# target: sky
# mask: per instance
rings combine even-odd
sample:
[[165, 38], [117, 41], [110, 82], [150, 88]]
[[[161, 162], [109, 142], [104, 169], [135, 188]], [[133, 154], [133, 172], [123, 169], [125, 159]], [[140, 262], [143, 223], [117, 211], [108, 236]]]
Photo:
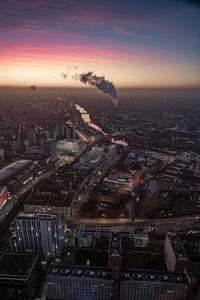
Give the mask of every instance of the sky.
[[31, 85], [42, 86], [82, 87], [83, 83], [78, 82], [76, 75], [90, 71], [111, 81], [118, 87], [200, 87], [200, 1], [195, 0], [109, 0], [0, 0], [0, 86], [27, 86]]

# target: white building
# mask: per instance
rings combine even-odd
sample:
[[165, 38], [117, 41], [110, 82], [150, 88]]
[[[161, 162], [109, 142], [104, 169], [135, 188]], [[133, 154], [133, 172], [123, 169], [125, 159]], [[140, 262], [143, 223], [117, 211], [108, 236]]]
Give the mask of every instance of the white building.
[[68, 139], [70, 140], [61, 140], [57, 142], [57, 149], [58, 155], [62, 155], [75, 154], [82, 150], [83, 144], [81, 140], [72, 139]]

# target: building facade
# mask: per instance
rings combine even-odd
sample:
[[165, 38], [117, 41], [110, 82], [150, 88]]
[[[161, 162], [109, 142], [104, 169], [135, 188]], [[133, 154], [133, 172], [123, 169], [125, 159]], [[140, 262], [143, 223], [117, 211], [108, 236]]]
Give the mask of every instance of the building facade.
[[164, 272], [160, 271], [134, 270], [122, 270], [120, 276], [120, 300], [158, 300], [186, 300], [188, 292], [188, 283], [185, 274], [180, 273]]
[[15, 218], [16, 234], [16, 243], [13, 245], [16, 251], [23, 252], [31, 253], [38, 252], [46, 258], [54, 257], [59, 255], [60, 257], [65, 237], [65, 231], [61, 223], [61, 219], [59, 215], [45, 214], [37, 213], [33, 214], [27, 213], [21, 213]]
[[189, 259], [181, 240], [179, 236], [175, 233], [168, 233], [166, 236], [164, 248], [165, 261], [167, 266], [168, 271], [183, 272], [185, 267], [188, 265], [189, 261]]
[[51, 140], [45, 141], [43, 145], [43, 151], [45, 155], [49, 156], [54, 160], [56, 157], [57, 153], [56, 144], [56, 140], [52, 139]]
[[101, 300], [111, 300], [112, 288], [112, 271], [106, 268], [87, 267], [77, 266], [55, 265], [50, 265], [47, 276], [48, 290], [48, 299], [51, 300]]

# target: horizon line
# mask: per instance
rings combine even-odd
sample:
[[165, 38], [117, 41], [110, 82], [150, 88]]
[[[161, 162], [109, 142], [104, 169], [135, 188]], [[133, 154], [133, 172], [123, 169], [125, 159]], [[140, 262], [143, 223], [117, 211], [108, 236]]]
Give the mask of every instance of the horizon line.
[[[117, 89], [167, 89], [190, 89], [200, 89], [200, 85], [173, 85], [151, 86], [146, 85], [144, 86], [118, 86]], [[95, 87], [91, 86], [84, 86], [80, 87], [74, 86], [63, 86], [41, 85], [37, 85], [35, 84], [38, 89], [44, 89], [48, 88], [53, 89], [92, 89], [90, 88], [95, 89]], [[12, 85], [14, 84], [2, 85], [0, 83], [0, 88], [30, 88], [30, 85]]]

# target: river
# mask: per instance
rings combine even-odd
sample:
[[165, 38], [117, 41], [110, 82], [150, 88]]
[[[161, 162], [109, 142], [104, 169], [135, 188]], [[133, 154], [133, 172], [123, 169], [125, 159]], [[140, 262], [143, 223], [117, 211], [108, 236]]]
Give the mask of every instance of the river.
[[[90, 116], [86, 110], [84, 108], [77, 104], [75, 104], [76, 109], [81, 113], [81, 116], [83, 120], [86, 124], [92, 128], [93, 128], [101, 133], [105, 136], [109, 135], [103, 131], [100, 127], [92, 122]], [[113, 143], [121, 145], [126, 147], [127, 146], [129, 145], [124, 141], [120, 140], [115, 140], [113, 137], [111, 140], [112, 144]]]

